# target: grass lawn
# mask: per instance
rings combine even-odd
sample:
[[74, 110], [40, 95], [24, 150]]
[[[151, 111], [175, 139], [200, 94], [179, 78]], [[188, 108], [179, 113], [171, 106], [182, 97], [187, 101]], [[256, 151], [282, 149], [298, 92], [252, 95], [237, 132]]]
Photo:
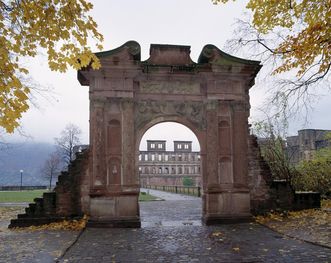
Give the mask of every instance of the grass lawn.
[[2, 203], [9, 202], [7, 203], [14, 202], [32, 202], [34, 198], [39, 197], [41, 197], [43, 193], [47, 191], [48, 190], [27, 190], [23, 191], [0, 191], [0, 203]]
[[153, 196], [145, 192], [140, 192], [139, 199], [139, 201], [153, 201], [160, 200], [160, 198]]

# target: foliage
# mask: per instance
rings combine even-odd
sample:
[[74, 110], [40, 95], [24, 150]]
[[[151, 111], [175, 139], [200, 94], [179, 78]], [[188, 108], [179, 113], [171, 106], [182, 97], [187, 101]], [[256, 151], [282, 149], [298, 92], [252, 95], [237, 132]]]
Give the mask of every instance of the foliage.
[[61, 135], [59, 138], [55, 138], [55, 142], [57, 146], [58, 150], [58, 151], [64, 162], [69, 166], [70, 162], [74, 159], [74, 147], [80, 144], [80, 139], [81, 131], [79, 127], [71, 123], [69, 123], [61, 133]]
[[319, 244], [330, 247], [331, 243], [330, 228], [331, 230], [331, 213], [323, 209], [327, 207], [322, 207], [322, 209], [310, 209], [298, 211], [292, 211], [285, 213], [279, 213], [271, 212], [264, 216], [259, 216], [255, 217], [256, 222], [267, 226], [283, 234], [290, 236]]
[[76, 219], [69, 220], [65, 220], [48, 224], [37, 226], [32, 226], [24, 228], [14, 228], [14, 230], [19, 231], [24, 231], [28, 230], [31, 231], [50, 230], [64, 230], [75, 231], [79, 231], [85, 228], [88, 220], [88, 218], [85, 214], [84, 217], [80, 219], [76, 220]]
[[324, 148], [317, 151], [312, 160], [302, 161], [299, 165], [297, 170], [301, 173], [295, 179], [295, 186], [296, 190], [307, 191], [315, 191], [319, 192], [323, 195], [331, 195], [331, 145], [330, 143], [330, 147]]
[[30, 93], [33, 87], [28, 84], [26, 80], [29, 72], [23, 64], [27, 58], [35, 57], [40, 51], [44, 50], [47, 52], [48, 62], [50, 69], [55, 71], [64, 72], [70, 67], [77, 69], [90, 65], [94, 70], [100, 67], [99, 61], [88, 46], [89, 36], [95, 39], [97, 48], [102, 49], [100, 43], [103, 39], [102, 35], [98, 33], [96, 23], [88, 13], [92, 8], [92, 4], [85, 0], [38, 0], [34, 1], [22, 0], [13, 1], [11, 0], [0, 0], [0, 127], [3, 127], [8, 133], [12, 133], [19, 125], [19, 120], [29, 107], [28, 102]]
[[41, 197], [45, 190], [28, 190], [24, 191], [0, 191], [0, 203], [4, 203], [27, 202], [31, 202], [35, 199], [33, 198]]
[[183, 186], [193, 186], [194, 184], [193, 179], [189, 177], [184, 177], [183, 180]]
[[[25, 207], [19, 206], [1, 206], [0, 209], [0, 222], [3, 221], [9, 221], [14, 218], [17, 217], [18, 214], [20, 214], [24, 213], [25, 209]], [[0, 224], [0, 232], [2, 232], [1, 226]], [[4, 226], [7, 227], [7, 224]], [[1, 191], [0, 193], [1, 195]]]
[[50, 154], [49, 158], [45, 161], [44, 165], [41, 170], [42, 175], [47, 179], [49, 180], [49, 189], [52, 189], [52, 181], [59, 173], [61, 169], [61, 159], [58, 153], [59, 152], [55, 152], [51, 154]]
[[259, 145], [261, 150], [261, 154], [269, 166], [272, 174], [272, 178], [275, 179], [287, 180], [290, 184], [292, 186], [293, 179], [296, 174], [295, 168], [291, 166], [286, 150], [285, 139], [286, 137], [287, 123], [284, 119], [279, 116], [274, 116], [274, 118], [270, 118], [268, 117], [266, 121], [254, 122], [254, 130], [255, 134], [259, 137]]
[[[273, 1], [249, 0], [246, 7], [252, 12], [252, 18], [239, 21], [237, 31], [230, 46], [236, 46], [240, 48], [246, 47], [248, 52], [253, 52], [258, 57], [273, 67], [273, 74], [290, 72], [296, 74], [296, 78], [290, 78], [279, 82], [279, 90], [275, 95], [273, 99], [277, 99], [278, 94], [288, 99], [294, 94], [297, 98], [291, 103], [295, 103], [298, 100], [305, 100], [309, 96], [308, 87], [321, 82], [323, 80], [327, 80], [330, 75], [331, 57], [331, 47], [330, 43], [331, 39], [331, 2], [328, 0], [294, 0], [290, 1], [286, 0]], [[226, 3], [230, 0], [212, 0], [213, 3]]]
[[144, 192], [140, 192], [139, 197], [139, 201], [158, 201], [163, 200], [155, 196], [151, 195], [148, 193]]

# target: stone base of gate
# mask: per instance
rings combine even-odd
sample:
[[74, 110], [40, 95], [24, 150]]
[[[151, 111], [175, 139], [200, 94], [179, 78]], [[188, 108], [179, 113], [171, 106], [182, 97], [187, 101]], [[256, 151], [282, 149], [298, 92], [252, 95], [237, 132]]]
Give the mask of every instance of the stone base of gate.
[[105, 197], [92, 197], [90, 200], [90, 218], [86, 226], [93, 227], [114, 227], [137, 228], [141, 227], [141, 223], [139, 214], [139, 210], [138, 195], [115, 195], [117, 196]]
[[233, 189], [232, 191], [220, 192], [207, 192], [203, 198], [205, 203], [203, 219], [204, 224], [209, 225], [229, 223], [233, 223], [248, 222], [252, 220], [252, 216], [250, 210], [250, 195], [248, 191], [244, 190], [237, 191]]

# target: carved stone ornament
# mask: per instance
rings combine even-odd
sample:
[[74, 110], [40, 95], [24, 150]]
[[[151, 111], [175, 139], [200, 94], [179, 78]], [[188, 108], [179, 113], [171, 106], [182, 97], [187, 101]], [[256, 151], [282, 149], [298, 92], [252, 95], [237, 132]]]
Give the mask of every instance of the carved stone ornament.
[[140, 127], [146, 124], [156, 118], [159, 117], [176, 116], [181, 117], [194, 124], [201, 129], [206, 129], [205, 112], [205, 106], [203, 102], [188, 102], [160, 101], [146, 100], [142, 101], [136, 102], [135, 107], [136, 107], [135, 114], [135, 126]]
[[140, 92], [144, 93], [165, 94], [200, 94], [200, 83], [194, 82], [185, 82], [175, 81], [171, 82], [165, 81], [164, 82], [160, 81], [141, 81], [140, 84]]

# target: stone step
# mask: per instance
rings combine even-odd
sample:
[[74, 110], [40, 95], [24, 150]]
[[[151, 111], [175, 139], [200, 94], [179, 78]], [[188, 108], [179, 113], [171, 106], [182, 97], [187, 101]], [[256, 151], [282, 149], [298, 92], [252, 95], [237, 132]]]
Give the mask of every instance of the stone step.
[[38, 205], [43, 203], [43, 198], [41, 197], [37, 197], [39, 198], [34, 198], [34, 200], [33, 201]]
[[17, 217], [19, 219], [23, 218], [27, 218], [29, 216], [26, 214], [18, 214]]
[[28, 207], [26, 209], [25, 207], [25, 212], [28, 216], [29, 215], [33, 216], [35, 212], [36, 208], [36, 204], [34, 203], [30, 203]]

